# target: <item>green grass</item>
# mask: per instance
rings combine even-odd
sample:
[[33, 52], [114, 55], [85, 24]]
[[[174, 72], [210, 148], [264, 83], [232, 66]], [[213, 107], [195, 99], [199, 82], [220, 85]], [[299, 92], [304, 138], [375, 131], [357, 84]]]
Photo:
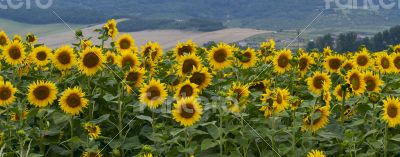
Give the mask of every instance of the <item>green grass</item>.
[[[27, 33], [31, 32], [39, 36], [44, 36], [57, 33], [69, 31], [69, 29], [66, 25], [61, 23], [57, 24], [46, 24], [42, 25], [30, 24], [22, 23], [4, 19], [0, 19], [0, 30], [4, 30], [11, 38], [14, 34], [24, 35]], [[69, 25], [74, 29], [83, 28], [87, 26], [85, 25]]]

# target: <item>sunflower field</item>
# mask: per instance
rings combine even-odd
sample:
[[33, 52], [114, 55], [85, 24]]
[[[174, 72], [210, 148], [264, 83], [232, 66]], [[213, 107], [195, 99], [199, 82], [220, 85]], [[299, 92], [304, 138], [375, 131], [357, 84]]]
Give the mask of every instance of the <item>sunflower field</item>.
[[201, 47], [192, 41], [178, 43], [173, 50], [164, 51], [157, 42], [149, 42], [138, 49], [131, 35], [118, 32], [116, 20], [110, 20], [102, 28], [95, 30], [101, 43], [97, 45], [80, 31], [76, 31], [75, 36], [78, 42], [52, 49], [37, 42], [37, 37], [33, 34], [27, 34], [24, 39], [20, 36], [8, 37], [4, 31], [0, 32], [0, 156], [9, 157], [72, 156], [95, 157], [119, 157], [123, 156], [156, 157], [230, 156], [235, 157], [302, 156], [312, 157], [335, 156], [395, 156], [400, 153], [400, 88], [400, 44], [382, 52], [371, 52], [361, 46], [357, 52], [337, 53], [327, 47], [323, 52], [285, 49], [276, 49], [274, 40], [261, 43], [259, 49], [248, 48], [242, 49], [232, 44], [220, 43], [210, 47]]

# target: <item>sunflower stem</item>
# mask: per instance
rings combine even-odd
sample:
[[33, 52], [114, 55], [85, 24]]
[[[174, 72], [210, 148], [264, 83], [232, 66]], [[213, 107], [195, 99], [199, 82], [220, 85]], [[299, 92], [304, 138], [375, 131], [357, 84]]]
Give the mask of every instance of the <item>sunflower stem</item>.
[[387, 152], [388, 138], [388, 127], [389, 126], [385, 125], [384, 138], [384, 157], [387, 157]]
[[[72, 115], [69, 121], [70, 125], [70, 138], [72, 139], [74, 135], [73, 134], [73, 117]], [[74, 150], [71, 146], [70, 155], [72, 157], [74, 156]]]
[[222, 109], [221, 105], [219, 108], [219, 130], [218, 130], [220, 138], [219, 136], [219, 144], [220, 152], [220, 156], [223, 156], [223, 141], [222, 143], [223, 136], [222, 132], [223, 124]]
[[293, 119], [292, 126], [292, 152], [294, 156], [295, 153], [296, 143], [296, 139], [295, 134], [296, 136], [295, 120], [295, 112], [293, 109], [292, 114], [292, 121]]

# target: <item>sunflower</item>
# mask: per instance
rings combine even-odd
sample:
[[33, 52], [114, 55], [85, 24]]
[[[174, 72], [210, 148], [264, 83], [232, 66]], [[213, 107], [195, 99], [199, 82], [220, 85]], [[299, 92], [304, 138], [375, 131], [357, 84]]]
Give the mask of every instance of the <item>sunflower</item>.
[[208, 59], [212, 67], [217, 70], [221, 70], [225, 68], [230, 67], [232, 63], [230, 59], [232, 56], [233, 52], [233, 48], [227, 44], [221, 43], [216, 46], [218, 47], [213, 47], [210, 51], [208, 55]]
[[378, 75], [374, 75], [372, 72], [368, 71], [364, 74], [364, 80], [366, 84], [366, 90], [372, 92], [378, 92], [382, 89], [379, 87], [383, 85], [383, 82]]
[[358, 96], [362, 94], [365, 90], [366, 86], [366, 84], [364, 80], [364, 75], [362, 73], [355, 69], [354, 69], [348, 73], [347, 76], [347, 80], [346, 80], [348, 84], [350, 84], [352, 91]]
[[271, 39], [267, 42], [263, 42], [261, 43], [259, 52], [262, 57], [265, 61], [270, 61], [268, 60], [272, 59], [272, 56], [275, 50], [275, 41], [272, 39]]
[[329, 106], [325, 106], [323, 107], [319, 106], [315, 106], [309, 114], [304, 117], [303, 122], [303, 127], [302, 129], [303, 131], [308, 130], [312, 132], [315, 132], [319, 130], [324, 127], [326, 126], [329, 121], [329, 114], [330, 116]]
[[330, 103], [332, 99], [330, 89], [331, 85], [325, 82], [323, 83], [322, 98], [322, 99], [324, 103], [326, 106], [330, 106]]
[[294, 111], [298, 108], [300, 107], [300, 106], [303, 102], [303, 100], [296, 96], [297, 97], [293, 97], [289, 100], [290, 104], [290, 108], [293, 112]]
[[88, 48], [92, 47], [93, 44], [91, 40], [82, 40], [80, 45], [81, 49], [82, 50], [86, 50], [84, 49]]
[[28, 93], [27, 98], [28, 96], [28, 101], [33, 105], [37, 107], [45, 107], [51, 104], [56, 100], [57, 96], [58, 90], [56, 86], [53, 82], [45, 81], [41, 80], [30, 84], [28, 87]]
[[175, 98], [179, 100], [180, 99], [188, 97], [194, 97], [196, 98], [199, 92], [199, 89], [198, 89], [196, 84], [194, 83], [192, 83], [188, 80], [186, 80], [186, 81], [178, 85], [177, 90], [176, 88]]
[[276, 88], [278, 89], [275, 89], [273, 93], [274, 93], [273, 98], [273, 107], [277, 112], [281, 112], [288, 108], [289, 106], [289, 98], [290, 94], [288, 90], [286, 89]]
[[324, 153], [322, 151], [316, 150], [310, 150], [312, 151], [308, 153], [307, 156], [308, 157], [325, 157]]
[[108, 64], [115, 64], [117, 59], [117, 55], [116, 57], [115, 53], [108, 51], [107, 51], [105, 55], [106, 60]]
[[333, 51], [330, 46], [328, 46], [323, 49], [323, 54], [325, 57], [330, 56], [333, 52]]
[[142, 68], [133, 68], [129, 70], [131, 71], [126, 72], [124, 80], [126, 83], [125, 90], [126, 88], [127, 92], [131, 94], [133, 90], [133, 88], [137, 88], [141, 86], [144, 80], [145, 76], [145, 70]]
[[94, 47], [90, 47], [83, 50], [83, 51], [80, 55], [79, 70], [82, 71], [83, 74], [90, 76], [95, 74], [95, 73], [103, 68], [103, 64], [105, 59], [100, 48]]
[[0, 106], [7, 106], [11, 104], [15, 101], [15, 96], [14, 96], [17, 90], [17, 89], [13, 87], [13, 86], [10, 82], [2, 81], [0, 83]]
[[135, 49], [135, 45], [133, 44], [135, 44], [134, 40], [130, 34], [123, 34], [123, 35], [119, 37], [119, 38], [116, 42], [116, 44], [117, 50], [121, 52], [124, 51], [134, 50]]
[[[342, 89], [342, 85], [337, 85], [334, 90], [333, 95], [335, 96], [338, 101], [342, 101], [343, 99], [344, 91]], [[350, 96], [349, 91], [346, 89], [345, 101], [346, 100], [350, 98]]]
[[185, 55], [195, 53], [197, 48], [197, 45], [191, 40], [189, 40], [185, 43], [178, 42], [178, 43], [174, 49], [174, 55], [176, 59], [177, 60], [178, 60]]
[[313, 76], [307, 79], [307, 83], [310, 91], [311, 91], [315, 94], [321, 94], [321, 90], [323, 89], [323, 83], [325, 82], [330, 85], [331, 85], [331, 80], [327, 73], [322, 73], [317, 71], [317, 72], [314, 73]]
[[172, 111], [173, 119], [181, 125], [185, 127], [191, 126], [195, 123], [199, 121], [200, 121], [202, 113], [203, 108], [202, 107], [193, 96], [189, 98], [185, 98], [177, 101], [178, 102], [174, 104], [174, 108]]
[[23, 42], [22, 41], [22, 37], [16, 34], [15, 36], [14, 34], [13, 41]]
[[349, 71], [353, 69], [355, 66], [352, 60], [347, 60], [342, 64], [342, 68], [346, 71]]
[[261, 80], [263, 81], [259, 81], [252, 83], [250, 87], [249, 86], [250, 90], [261, 91], [264, 93], [265, 93], [266, 89], [268, 89], [271, 85], [272, 84], [270, 80]]
[[393, 47], [393, 52], [396, 53], [400, 53], [400, 44], [396, 45]]
[[142, 153], [139, 155], [136, 156], [138, 157], [153, 157], [153, 154], [151, 153]]
[[182, 57], [181, 58], [177, 67], [178, 67], [178, 75], [181, 76], [185, 76], [189, 74], [193, 71], [194, 68], [199, 68], [201, 65], [202, 67], [201, 60], [195, 53], [193, 53], [189, 55], [186, 55]]
[[400, 72], [400, 53], [393, 53], [392, 56], [392, 62], [394, 66], [393, 71], [396, 72]]
[[118, 60], [117, 62], [118, 66], [122, 68], [126, 68], [128, 65], [130, 68], [134, 68], [140, 65], [140, 63], [136, 54], [137, 53], [133, 53], [128, 51], [123, 51], [119, 57], [118, 55]]
[[3, 56], [6, 62], [11, 65], [15, 65], [22, 64], [25, 59], [25, 50], [22, 43], [20, 42], [10, 42], [10, 44], [9, 44], [4, 48], [3, 52]]
[[260, 111], [264, 111], [264, 116], [267, 118], [271, 117], [273, 115], [274, 111], [275, 110], [273, 106], [274, 102], [273, 98], [272, 97], [272, 91], [271, 91], [268, 89], [266, 89], [264, 93], [261, 97], [261, 102], [262, 100], [263, 105], [260, 109]]
[[141, 54], [145, 59], [149, 59], [154, 62], [161, 59], [163, 54], [163, 51], [160, 45], [156, 42], [148, 42], [146, 45], [141, 48], [142, 50]]
[[106, 29], [107, 35], [113, 39], [119, 34], [119, 32], [117, 28], [117, 23], [115, 19], [110, 19], [112, 20], [107, 21], [107, 23], [102, 27]]
[[42, 66], [46, 66], [49, 62], [49, 57], [50, 59], [52, 55], [51, 51], [53, 51], [49, 48], [45, 46], [40, 46], [35, 48], [34, 47], [32, 54], [31, 54], [33, 59], [33, 63], [40, 67]]
[[361, 52], [357, 53], [354, 57], [354, 61], [353, 61], [356, 65], [358, 68], [363, 69], [367, 69], [370, 65], [372, 62], [369, 56], [369, 54], [367, 50], [366, 49], [362, 49]]
[[201, 90], [202, 90], [209, 86], [211, 83], [212, 79], [212, 75], [209, 73], [207, 68], [205, 67], [197, 67], [199, 68], [194, 68], [192, 72], [191, 76], [189, 76], [189, 78], [190, 82], [194, 83], [199, 86], [197, 87]]
[[86, 124], [85, 122], [83, 126], [85, 130], [86, 131], [90, 138], [97, 139], [101, 133], [101, 130], [99, 126], [92, 123], [87, 122]]
[[392, 128], [399, 124], [400, 124], [400, 102], [398, 98], [390, 97], [389, 97], [382, 101], [384, 102], [383, 107], [382, 120], [389, 124], [387, 125]]
[[275, 56], [273, 61], [274, 67], [274, 71], [280, 74], [282, 74], [287, 71], [290, 70], [291, 66], [290, 62], [292, 58], [291, 51], [287, 49], [286, 49], [279, 51], [277, 55]]
[[26, 36], [26, 42], [30, 44], [32, 44], [36, 43], [37, 39], [37, 37], [32, 33], [28, 33]]
[[69, 88], [64, 91], [60, 99], [59, 100], [59, 104], [62, 110], [66, 113], [72, 115], [76, 115], [80, 113], [83, 109], [84, 108], [86, 108], [88, 104], [88, 100], [85, 98], [85, 94], [82, 90], [82, 89], [78, 87], [73, 87], [75, 88]]
[[85, 151], [82, 155], [82, 157], [100, 157], [104, 156], [100, 153], [102, 152], [98, 150], [95, 152], [91, 152]]
[[57, 49], [52, 57], [52, 61], [54, 65], [57, 69], [61, 71], [65, 71], [71, 69], [73, 65], [74, 65], [76, 61], [76, 57], [74, 53], [74, 51], [70, 46], [66, 45], [67, 46], [63, 46]]
[[391, 73], [394, 67], [391, 56], [390, 56], [385, 52], [381, 53], [379, 53], [376, 59], [376, 64], [379, 71], [385, 73]]
[[251, 48], [249, 48], [245, 50], [240, 53], [240, 58], [238, 58], [239, 62], [239, 64], [243, 69], [247, 69], [253, 67], [257, 62], [257, 58], [255, 50]]
[[247, 97], [249, 96], [250, 92], [248, 88], [248, 85], [235, 82], [234, 82], [232, 87], [229, 90], [227, 95], [229, 100], [228, 105], [229, 110], [236, 113], [240, 111], [241, 109], [245, 108], [248, 102]]
[[306, 73], [310, 66], [311, 65], [315, 64], [315, 62], [313, 58], [306, 53], [304, 53], [299, 57], [298, 62], [298, 67], [302, 75], [304, 75]]
[[344, 60], [343, 56], [339, 55], [328, 55], [330, 56], [326, 57], [323, 64], [325, 69], [329, 72], [333, 73], [338, 71], [341, 67]]
[[141, 89], [140, 90], [140, 101], [145, 104], [150, 108], [152, 109], [156, 109], [158, 107], [163, 103], [167, 96], [167, 92], [165, 89], [165, 85], [158, 80], [156, 80], [152, 79], [148, 84], [143, 85]]
[[[21, 116], [18, 112], [14, 112], [10, 114], [10, 120], [13, 121], [18, 121], [22, 119], [23, 120], [24, 120], [28, 117], [26, 117], [29, 112], [28, 108], [27, 110], [26, 108], [25, 110], [21, 112]], [[23, 118], [20, 118], [21, 117]]]
[[9, 44], [10, 40], [9, 42], [9, 39], [7, 35], [4, 31], [0, 31], [0, 50], [3, 46], [4, 47]]

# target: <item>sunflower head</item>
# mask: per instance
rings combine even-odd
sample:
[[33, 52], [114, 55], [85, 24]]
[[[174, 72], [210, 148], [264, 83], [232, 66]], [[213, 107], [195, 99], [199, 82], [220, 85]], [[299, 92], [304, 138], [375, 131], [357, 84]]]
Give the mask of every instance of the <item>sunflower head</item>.
[[14, 96], [17, 90], [17, 89], [13, 87], [13, 85], [9, 82], [1, 81], [0, 84], [0, 106], [7, 106], [12, 104], [15, 100], [16, 99], [15, 96]]
[[55, 67], [60, 70], [63, 71], [69, 70], [70, 69], [74, 66], [76, 61], [76, 57], [74, 53], [74, 51], [70, 46], [66, 45], [67, 46], [63, 46], [57, 49], [52, 57], [52, 61]]
[[323, 88], [323, 84], [325, 83], [331, 85], [331, 80], [327, 73], [315, 72], [312, 77], [308, 78], [307, 81], [307, 82], [309, 89], [310, 90], [315, 94], [321, 94], [321, 92]]
[[199, 67], [197, 68], [193, 68], [192, 74], [189, 77], [190, 82], [195, 83], [198, 87], [201, 91], [202, 90], [210, 85], [212, 81], [212, 77], [211, 73], [209, 73], [207, 68], [205, 67]]
[[267, 89], [271, 86], [272, 82], [269, 80], [261, 80], [263, 81], [258, 81], [251, 84], [249, 88], [250, 90], [261, 91], [265, 94], [266, 89]]
[[394, 66], [393, 71], [396, 72], [400, 72], [400, 53], [393, 53], [392, 56], [392, 63]]
[[260, 51], [259, 49], [260, 54], [264, 57], [268, 57], [268, 56], [272, 55], [275, 49], [275, 43], [274, 39], [271, 39], [267, 42], [262, 42], [260, 46]]
[[261, 100], [263, 104], [263, 105], [260, 109], [260, 111], [264, 111], [264, 116], [267, 118], [272, 116], [275, 110], [273, 106], [274, 101], [272, 97], [273, 92], [268, 89], [266, 89], [264, 93], [265, 94], [262, 94]]
[[321, 129], [326, 126], [329, 121], [329, 114], [330, 116], [329, 106], [325, 106], [323, 107], [319, 106], [315, 106], [309, 114], [305, 115], [303, 121], [303, 125], [302, 129], [303, 131], [308, 130], [312, 132], [315, 132]]
[[107, 23], [102, 27], [106, 29], [107, 35], [113, 39], [119, 34], [119, 32], [117, 28], [117, 23], [115, 19], [110, 19], [112, 20], [107, 21]]
[[347, 76], [347, 81], [348, 85], [349, 83], [352, 90], [355, 94], [359, 96], [360, 95], [364, 92], [366, 88], [366, 84], [364, 79], [364, 75], [359, 71], [356, 69], [354, 69], [348, 73]]
[[291, 62], [292, 58], [291, 50], [287, 49], [282, 49], [284, 50], [279, 51], [277, 55], [274, 58], [273, 65], [274, 63], [274, 69], [276, 73], [282, 74], [287, 71], [290, 70], [291, 66]]
[[313, 58], [306, 53], [302, 53], [302, 54], [298, 59], [298, 67], [302, 74], [304, 75], [306, 73], [310, 66], [311, 65], [315, 64], [315, 62]]
[[127, 34], [123, 34], [123, 35], [119, 37], [119, 38], [116, 42], [116, 46], [118, 50], [118, 51], [122, 52], [123, 51], [129, 51], [135, 49], [135, 45], [134, 40], [131, 35]]
[[323, 55], [326, 56], [326, 57], [331, 55], [333, 51], [332, 51], [331, 47], [327, 46], [329, 47], [325, 47], [323, 51]]
[[366, 84], [366, 90], [372, 92], [378, 92], [382, 89], [379, 87], [383, 85], [383, 82], [378, 75], [373, 74], [371, 71], [367, 71], [364, 75], [364, 80]]
[[110, 51], [107, 51], [105, 55], [106, 60], [108, 64], [115, 64], [117, 61], [117, 56], [115, 55], [116, 54]]
[[375, 60], [378, 70], [384, 73], [390, 73], [394, 70], [394, 66], [392, 61], [392, 57], [387, 54], [386, 52], [383, 52], [378, 54], [376, 60]]
[[213, 47], [210, 51], [208, 55], [208, 59], [212, 67], [217, 70], [221, 70], [230, 67], [232, 63], [231, 58], [233, 54], [233, 50], [235, 50], [230, 46], [224, 43], [221, 43], [216, 46], [218, 47]]
[[105, 59], [100, 48], [94, 47], [90, 47], [85, 49], [84, 49], [82, 53], [80, 55], [79, 70], [84, 74], [90, 76], [95, 74], [95, 73], [103, 68], [103, 64], [105, 60]]
[[197, 87], [198, 86], [194, 83], [192, 83], [188, 80], [186, 80], [186, 81], [178, 85], [175, 95], [175, 98], [180, 99], [188, 97], [197, 97], [199, 90]]
[[88, 123], [84, 123], [83, 126], [86, 132], [89, 136], [90, 138], [97, 139], [101, 133], [101, 130], [99, 126], [92, 123], [86, 122]]
[[8, 37], [6, 33], [4, 31], [0, 31], [0, 48], [1, 48], [9, 44], [9, 42], [10, 42]]
[[41, 46], [33, 49], [32, 55], [33, 63], [40, 67], [42, 66], [46, 66], [49, 62], [49, 61], [52, 56], [51, 49], [45, 46]]
[[11, 42], [4, 48], [3, 52], [3, 56], [6, 62], [11, 65], [15, 65], [22, 64], [24, 61], [26, 56], [25, 49], [22, 43], [20, 42], [13, 42], [15, 41]]
[[141, 86], [146, 76], [145, 75], [145, 70], [142, 68], [133, 68], [126, 72], [124, 80], [126, 84], [125, 87], [128, 93], [132, 93], [133, 89]]
[[15, 34], [12, 41], [15, 41], [22, 42], [22, 37], [16, 34], [16, 36]]
[[122, 51], [120, 56], [118, 56], [118, 60], [117, 62], [118, 66], [125, 69], [125, 68], [130, 67], [127, 69], [131, 68], [139, 67], [140, 63], [139, 61], [136, 53], [133, 53], [129, 51]]
[[342, 67], [345, 71], [349, 71], [353, 69], [355, 67], [354, 63], [350, 60], [346, 60], [342, 65]]
[[324, 64], [324, 68], [329, 72], [336, 72], [340, 69], [342, 65], [344, 60], [343, 56], [339, 55], [329, 55], [329, 56], [325, 58]]
[[240, 111], [242, 109], [246, 107], [248, 101], [247, 98], [250, 94], [249, 87], [247, 84], [243, 84], [239, 82], [234, 82], [232, 87], [229, 89], [228, 94], [227, 94], [230, 101], [229, 102], [229, 107], [228, 105], [229, 110], [236, 113]]
[[178, 42], [178, 43], [174, 49], [174, 55], [177, 60], [180, 60], [180, 58], [186, 55], [191, 54], [196, 52], [197, 47], [196, 43], [195, 43], [191, 40], [189, 40], [185, 43]]
[[345, 98], [346, 101], [349, 97], [350, 99], [350, 93], [348, 89], [349, 88], [344, 88], [343, 85], [337, 85], [334, 90], [333, 93], [333, 94], [338, 101], [342, 101], [344, 96]]
[[193, 96], [189, 98], [185, 98], [180, 100], [179, 99], [175, 105], [174, 103], [174, 108], [172, 111], [173, 119], [181, 125], [186, 127], [191, 126], [195, 123], [199, 121], [201, 119], [202, 111], [203, 110], [202, 107]]
[[239, 66], [240, 64], [241, 68], [246, 69], [253, 67], [257, 62], [257, 58], [255, 50], [251, 48], [249, 48], [245, 50], [240, 52], [238, 56]]
[[387, 123], [389, 127], [394, 127], [400, 124], [400, 102], [398, 98], [391, 97], [387, 97], [383, 102], [384, 103], [383, 106], [382, 120], [386, 122]]
[[311, 150], [307, 155], [307, 157], [325, 157], [325, 155], [322, 151], [316, 150]]
[[32, 44], [36, 43], [37, 39], [37, 37], [32, 33], [28, 33], [26, 36], [26, 42], [30, 44]]
[[81, 45], [80, 43], [81, 50], [86, 50], [84, 49], [88, 48], [92, 47], [93, 44], [91, 40], [81, 40]]
[[141, 47], [142, 51], [141, 53], [142, 55], [146, 60], [149, 59], [154, 62], [161, 59], [163, 52], [161, 46], [156, 42], [148, 42], [146, 45]]
[[178, 65], [178, 75], [181, 76], [186, 76], [190, 74], [192, 72], [194, 68], [199, 68], [201, 65], [202, 67], [201, 60], [195, 53], [191, 53], [190, 55], [186, 55], [182, 57], [181, 58]]
[[281, 112], [288, 108], [289, 106], [289, 98], [290, 94], [288, 90], [289, 89], [285, 89], [277, 88], [273, 91], [273, 97], [272, 95], [273, 103], [273, 107], [277, 112]]
[[10, 118], [11, 121], [18, 121], [22, 119], [23, 120], [24, 120], [28, 117], [26, 117], [29, 112], [29, 111], [30, 110], [26, 109], [20, 113], [16, 112], [11, 113]]
[[28, 86], [28, 100], [31, 104], [36, 106], [37, 107], [45, 107], [53, 103], [56, 99], [58, 90], [55, 84], [51, 82], [42, 80], [33, 83]]
[[100, 157], [104, 156], [102, 155], [100, 150], [95, 151], [94, 152], [92, 151], [85, 151], [82, 155], [82, 157]]
[[163, 103], [167, 96], [167, 92], [165, 88], [165, 85], [158, 80], [156, 80], [152, 79], [148, 84], [144, 84], [140, 90], [140, 101], [145, 104], [150, 108], [153, 109], [157, 108]]
[[78, 87], [73, 87], [75, 88], [69, 88], [64, 91], [60, 99], [59, 100], [59, 104], [62, 110], [66, 113], [72, 115], [76, 115], [80, 113], [83, 109], [87, 107], [89, 101], [85, 98], [85, 94], [82, 90], [82, 89]]
[[353, 61], [356, 65], [359, 68], [363, 69], [367, 69], [370, 65], [372, 62], [371, 60], [368, 52], [367, 49], [363, 48], [365, 49], [360, 50], [362, 51], [358, 53], [354, 56], [354, 61]]

